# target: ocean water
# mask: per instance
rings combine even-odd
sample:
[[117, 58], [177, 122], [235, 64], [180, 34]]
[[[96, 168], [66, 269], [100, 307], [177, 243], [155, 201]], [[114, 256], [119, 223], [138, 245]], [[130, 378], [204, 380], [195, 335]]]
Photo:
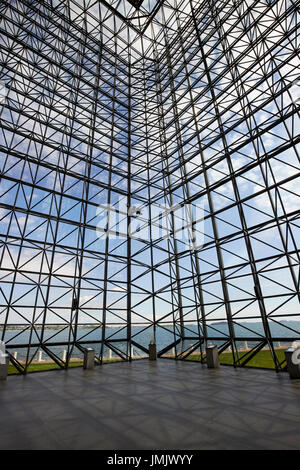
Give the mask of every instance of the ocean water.
[[[286, 338], [287, 343], [295, 339], [300, 339], [300, 321], [284, 321], [280, 324], [274, 323], [270, 323], [271, 332], [274, 339], [281, 338], [281, 343]], [[4, 340], [10, 352], [17, 351], [19, 360], [25, 359], [28, 351], [24, 348], [14, 348], [14, 346], [28, 343], [30, 336], [30, 330], [6, 330]], [[248, 345], [251, 346], [251, 338], [264, 338], [264, 332], [262, 323], [256, 322], [246, 322], [235, 325], [235, 333], [237, 338], [243, 337], [247, 338]], [[102, 340], [102, 329], [79, 328], [77, 332], [77, 339], [84, 344], [87, 340], [86, 346], [94, 348], [98, 354], [100, 350], [100, 344], [95, 342]], [[178, 336], [175, 337], [171, 327], [166, 326], [166, 329], [158, 327], [156, 331], [156, 342], [159, 351], [173, 342]], [[226, 323], [212, 323], [207, 329], [209, 337], [221, 338], [220, 340], [214, 339], [213, 343], [219, 345], [223, 344], [228, 334], [228, 328]], [[145, 329], [141, 327], [132, 327], [132, 339], [146, 348], [153, 337], [153, 328]], [[67, 343], [69, 336], [69, 328], [62, 331], [47, 328], [44, 332], [44, 342], [50, 344], [56, 342]], [[106, 331], [106, 340], [119, 339], [117, 343], [111, 343], [121, 351], [125, 352], [127, 346], [124, 340], [126, 333], [125, 329], [121, 330], [114, 328], [108, 328]], [[186, 336], [193, 337], [197, 336], [198, 328], [196, 325], [187, 325], [185, 331]], [[62, 351], [67, 349], [67, 345], [61, 345], [57, 346], [49, 346], [49, 349], [57, 355], [61, 357]], [[179, 345], [184, 350], [191, 346], [196, 342], [197, 338], [187, 340]], [[145, 354], [133, 345], [133, 354], [137, 356]], [[73, 353], [73, 357], [82, 357], [82, 354], [76, 347]], [[31, 339], [32, 344], [40, 341], [35, 333]], [[244, 341], [237, 341], [237, 345], [242, 348], [244, 345]], [[104, 349], [104, 356], [107, 356], [108, 352], [106, 346]], [[31, 354], [38, 348], [32, 348]], [[37, 333], [41, 334], [40, 329]]]

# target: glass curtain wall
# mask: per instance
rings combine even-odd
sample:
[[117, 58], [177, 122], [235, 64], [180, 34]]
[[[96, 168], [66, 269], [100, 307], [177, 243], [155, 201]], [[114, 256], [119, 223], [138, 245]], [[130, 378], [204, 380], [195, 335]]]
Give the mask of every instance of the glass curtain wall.
[[262, 350], [269, 354], [275, 370], [285, 369], [280, 350], [300, 338], [299, 283], [299, 156], [300, 148], [299, 1], [287, 0], [181, 0], [166, 1], [86, 0], [2, 1], [0, 7], [1, 60], [0, 73], [0, 333], [14, 366], [22, 374], [37, 360], [51, 361], [63, 369], [81, 357], [86, 347], [94, 347], [96, 362], [147, 358], [149, 342], [157, 342], [159, 356], [180, 359], [196, 357], [205, 360], [205, 346], [211, 341], [237, 366], [249, 365]]

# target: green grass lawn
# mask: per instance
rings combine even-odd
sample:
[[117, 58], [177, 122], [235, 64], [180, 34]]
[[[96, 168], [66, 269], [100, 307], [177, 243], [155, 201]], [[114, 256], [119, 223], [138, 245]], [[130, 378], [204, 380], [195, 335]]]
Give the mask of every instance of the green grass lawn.
[[[42, 371], [48, 371], [60, 369], [60, 367], [55, 363], [33, 363], [35, 364], [31, 364], [27, 370], [27, 373]], [[14, 366], [10, 364], [8, 370], [8, 375], [16, 374], [20, 374]], [[69, 364], [69, 368], [78, 367], [83, 367], [83, 361], [78, 361], [80, 362], [70, 362]], [[122, 360], [117, 358], [116, 359], [106, 360], [103, 361], [104, 364], [109, 363], [118, 362]]]
[[[252, 367], [263, 368], [274, 369], [274, 363], [271, 354], [270, 350], [262, 350], [257, 353], [252, 360], [247, 363], [247, 366]], [[233, 365], [233, 358], [231, 353], [223, 353], [219, 356], [220, 362], [222, 364]], [[276, 349], [276, 355], [281, 363], [285, 358], [284, 349]], [[202, 356], [196, 354], [188, 357], [187, 360], [200, 361]], [[240, 358], [244, 353], [245, 352], [240, 352]]]
[[[252, 360], [247, 363], [247, 366], [261, 368], [274, 369], [274, 365], [271, 354], [270, 350], [261, 350]], [[35, 372], [40, 371], [47, 371], [61, 369], [58, 365], [54, 363], [34, 363], [28, 368], [27, 373]], [[220, 358], [220, 363], [227, 365], [233, 365], [233, 359], [231, 353], [223, 353], [219, 356]], [[276, 349], [276, 355], [281, 363], [285, 358], [284, 349]], [[190, 356], [185, 360], [199, 361], [201, 360], [200, 354], [194, 354]], [[70, 368], [83, 366], [83, 360], [78, 362], [70, 362], [69, 365]], [[17, 369], [13, 365], [9, 365], [8, 374], [18, 374]], [[103, 361], [104, 364], [109, 363], [118, 362], [122, 360], [117, 358], [116, 359], [106, 360]], [[241, 357], [245, 352], [240, 352]]]

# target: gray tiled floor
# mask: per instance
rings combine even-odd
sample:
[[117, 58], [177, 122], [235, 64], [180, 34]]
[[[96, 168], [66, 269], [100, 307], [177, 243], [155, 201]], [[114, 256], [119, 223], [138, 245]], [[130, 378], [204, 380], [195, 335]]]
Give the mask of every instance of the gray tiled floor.
[[160, 360], [155, 363], [144, 360], [131, 364], [125, 363], [105, 365], [92, 371], [78, 369], [30, 374], [26, 377], [10, 376], [6, 382], [0, 382], [0, 449], [24, 448], [29, 449], [246, 449], [300, 449], [300, 380], [291, 381], [286, 373], [278, 375], [272, 372], [251, 370], [235, 370], [230, 367], [224, 367], [219, 370], [209, 370], [197, 363], [185, 363], [168, 360]]

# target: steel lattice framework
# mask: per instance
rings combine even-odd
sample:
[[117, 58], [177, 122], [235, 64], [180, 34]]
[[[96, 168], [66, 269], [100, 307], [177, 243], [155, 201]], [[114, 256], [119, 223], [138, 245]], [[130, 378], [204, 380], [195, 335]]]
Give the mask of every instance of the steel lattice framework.
[[[97, 344], [97, 358], [101, 364], [107, 347], [124, 360], [131, 360], [132, 346], [147, 354], [146, 341], [168, 333], [171, 339], [160, 348], [160, 357], [175, 349], [176, 358], [185, 359], [193, 350], [203, 354], [207, 341], [219, 341], [219, 351], [231, 350], [234, 365], [246, 365], [263, 348], [269, 348], [276, 371], [285, 367], [277, 357], [274, 342], [299, 339], [299, 228], [299, 85], [299, 0], [164, 0], [160, 1], [90, 0], [2, 0], [0, 5], [1, 51], [0, 79], [7, 93], [0, 110], [1, 189], [0, 194], [0, 330], [16, 369], [25, 373], [40, 348], [61, 367], [68, 367], [69, 361], [90, 344]], [[162, 218], [153, 215], [157, 206], [203, 208], [204, 242], [192, 249], [175, 235], [175, 216], [172, 210], [167, 214], [170, 237], [130, 237], [129, 226], [139, 214], [146, 225], [163, 228]], [[115, 208], [115, 217], [100, 225], [106, 205]], [[27, 351], [24, 361], [15, 359], [11, 353], [20, 348]], [[250, 340], [251, 350], [241, 354], [240, 341]], [[68, 350], [63, 360], [57, 352], [58, 345]], [[127, 212], [119, 207], [120, 200], [126, 208], [141, 208]]]

